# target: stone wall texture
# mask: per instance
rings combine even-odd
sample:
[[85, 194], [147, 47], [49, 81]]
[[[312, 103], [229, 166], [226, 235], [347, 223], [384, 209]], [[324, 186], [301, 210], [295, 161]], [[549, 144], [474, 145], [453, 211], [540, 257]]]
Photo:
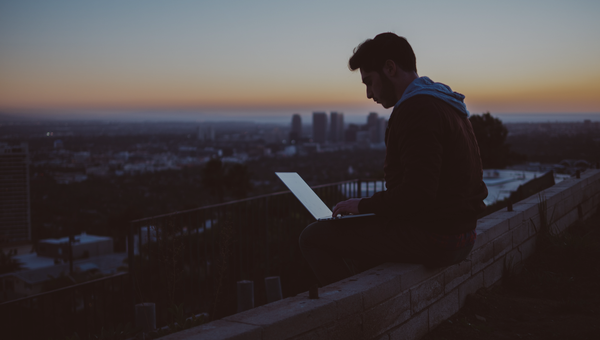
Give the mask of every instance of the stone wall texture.
[[501, 279], [506, 267], [516, 266], [532, 254], [535, 248], [537, 234], [545, 217], [553, 232], [560, 232], [579, 219], [585, 219], [600, 210], [600, 170], [587, 170], [581, 174], [581, 179], [572, 178], [559, 183], [539, 194], [514, 204], [512, 213], [504, 210], [492, 214], [478, 220], [476, 244], [467, 260], [453, 266], [437, 269], [427, 269], [421, 265], [387, 263], [352, 277], [319, 289], [319, 299], [308, 299], [308, 293], [285, 299], [162, 338], [171, 340], [214, 339], [224, 340], [243, 339], [292, 339], [296, 340], [337, 339], [418, 339], [455, 313], [464, 305], [466, 296], [483, 287], [489, 287]]

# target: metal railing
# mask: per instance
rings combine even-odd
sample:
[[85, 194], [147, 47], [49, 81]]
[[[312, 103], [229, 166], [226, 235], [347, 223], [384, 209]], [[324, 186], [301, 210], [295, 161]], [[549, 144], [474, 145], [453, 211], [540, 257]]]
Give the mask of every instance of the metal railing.
[[[157, 327], [163, 326], [169, 321], [168, 308], [183, 303], [187, 313], [194, 314], [208, 312], [213, 319], [236, 313], [236, 299], [235, 282], [242, 280], [254, 280], [256, 306], [266, 303], [263, 279], [270, 276], [280, 275], [284, 297], [294, 295], [307, 290], [313, 283], [312, 275], [300, 252], [298, 241], [300, 233], [314, 219], [290, 192], [281, 192], [132, 221], [128, 241], [129, 263], [135, 303], [152, 302], [156, 304]], [[318, 196], [330, 207], [340, 201], [353, 197], [366, 197], [383, 189], [383, 180], [353, 180], [313, 187]]]
[[[314, 283], [311, 272], [301, 255], [298, 243], [299, 234], [314, 219], [290, 192], [281, 192], [246, 199], [132, 221], [127, 242], [129, 259], [129, 273], [122, 273], [44, 293], [0, 303], [0, 322], [3, 339], [59, 339], [76, 333], [82, 338], [90, 334], [99, 334], [102, 328], [116, 328], [134, 321], [134, 304], [144, 302], [156, 303], [156, 325], [161, 328], [173, 320], [167, 309], [183, 303], [187, 314], [209, 313], [213, 320], [236, 312], [236, 281], [252, 279], [255, 283], [255, 306], [266, 304], [264, 277], [280, 276], [284, 298], [307, 290]], [[366, 197], [383, 189], [383, 180], [353, 180], [313, 187], [318, 196], [329, 206], [351, 197]]]
[[129, 278], [129, 273], [120, 273], [115, 275], [75, 285], [44, 293], [0, 303], [0, 311], [1, 337], [5, 339], [56, 339], [71, 336], [76, 333], [82, 338], [91, 333], [100, 333], [102, 328], [114, 327], [120, 324], [124, 325], [132, 320], [131, 296]]

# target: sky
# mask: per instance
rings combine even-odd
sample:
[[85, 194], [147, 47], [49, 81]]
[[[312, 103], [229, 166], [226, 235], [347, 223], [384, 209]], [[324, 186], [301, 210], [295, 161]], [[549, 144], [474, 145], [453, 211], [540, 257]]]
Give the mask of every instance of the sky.
[[257, 116], [290, 117], [294, 112], [307, 116], [314, 111], [340, 111], [352, 116], [374, 111], [383, 115], [391, 113], [367, 99], [359, 73], [347, 70], [348, 58], [359, 43], [380, 33], [390, 31], [407, 38], [416, 53], [418, 73], [444, 83], [466, 96], [467, 107], [473, 113], [600, 113], [600, 1], [592, 0], [415, 1], [287, 0], [219, 1], [61, 1], [0, 0], [0, 112], [22, 115], [33, 114], [69, 114], [73, 117], [181, 117], [200, 120], [209, 117], [244, 117]]

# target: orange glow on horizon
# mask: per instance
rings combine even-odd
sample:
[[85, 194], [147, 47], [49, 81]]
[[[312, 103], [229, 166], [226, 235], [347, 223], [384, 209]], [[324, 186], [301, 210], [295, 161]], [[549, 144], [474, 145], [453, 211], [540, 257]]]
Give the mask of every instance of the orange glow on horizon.
[[[52, 82], [46, 79], [38, 79], [35, 83], [25, 77], [10, 84], [0, 82], [0, 108], [11, 110], [30, 109], [124, 109], [205, 109], [209, 110], [279, 108], [307, 108], [365, 106], [374, 104], [365, 96], [364, 87], [353, 73], [342, 84], [324, 81], [315, 85], [308, 81], [271, 81], [264, 84], [254, 83], [247, 79], [233, 85], [226, 82], [190, 80], [159, 80], [142, 77], [119, 82], [106, 79], [83, 80], [72, 78], [64, 79], [60, 82]], [[481, 86], [473, 85], [467, 78], [447, 81], [465, 95], [468, 108], [473, 112], [548, 112], [600, 112], [600, 77], [589, 77], [581, 80], [561, 83], [541, 83], [531, 80], [525, 81], [487, 83]]]
[[483, 108], [487, 111], [506, 112], [543, 112], [552, 113], [575, 112], [600, 112], [600, 79], [596, 82], [585, 82], [561, 84], [522, 84], [510, 87], [506, 86], [495, 88], [486, 88], [472, 89], [466, 100], [470, 108]]

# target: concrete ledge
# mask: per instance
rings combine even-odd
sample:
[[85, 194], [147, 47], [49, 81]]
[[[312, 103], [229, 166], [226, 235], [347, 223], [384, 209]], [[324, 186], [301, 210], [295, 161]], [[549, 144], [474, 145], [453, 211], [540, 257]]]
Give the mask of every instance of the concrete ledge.
[[500, 211], [479, 220], [477, 226], [477, 241], [468, 259], [456, 265], [433, 270], [417, 265], [387, 263], [319, 290], [320, 300], [310, 300], [307, 293], [266, 305], [163, 338], [172, 340], [211, 339], [227, 340], [240, 339], [312, 339], [418, 339], [463, 307], [467, 295], [482, 287], [488, 287], [498, 282], [502, 277], [505, 267], [518, 265], [535, 251], [536, 235], [540, 230], [540, 198], [545, 199], [550, 229], [559, 233], [578, 219], [591, 215], [600, 209], [600, 170], [588, 170], [582, 174], [580, 179], [569, 179], [558, 184], [537, 195], [515, 204], [513, 212]]
[[227, 317], [222, 320], [250, 325], [262, 327], [262, 339], [267, 340], [274, 340], [285, 339], [328, 324], [336, 321], [336, 303], [330, 300], [322, 299], [308, 299], [304, 297], [295, 297], [282, 300]]
[[258, 340], [262, 339], [262, 329], [260, 327], [238, 323], [234, 323], [222, 320], [217, 320], [210, 323], [175, 333], [161, 338], [162, 339], [176, 340], [193, 339], [200, 339], [215, 340], [220, 339], [243, 340]]

